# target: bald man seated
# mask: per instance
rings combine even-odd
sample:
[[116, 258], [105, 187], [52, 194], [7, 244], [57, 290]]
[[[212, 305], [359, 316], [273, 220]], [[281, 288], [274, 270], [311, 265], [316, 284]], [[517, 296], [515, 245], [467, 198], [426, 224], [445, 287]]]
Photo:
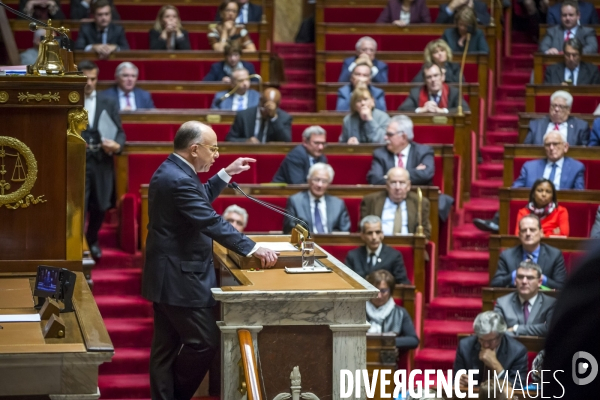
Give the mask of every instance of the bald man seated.
[[281, 95], [278, 89], [272, 88], [267, 88], [263, 92], [259, 101], [259, 105], [237, 113], [229, 132], [226, 137], [226, 141], [239, 142], [261, 143], [272, 142], [291, 142], [291, 133], [292, 117], [286, 112], [280, 109]]

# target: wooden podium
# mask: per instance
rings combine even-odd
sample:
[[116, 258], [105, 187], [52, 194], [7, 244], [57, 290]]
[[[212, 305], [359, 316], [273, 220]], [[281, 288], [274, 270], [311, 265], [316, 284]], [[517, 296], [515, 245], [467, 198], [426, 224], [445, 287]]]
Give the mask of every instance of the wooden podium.
[[63, 338], [44, 338], [42, 331], [47, 322], [1, 322], [0, 337], [0, 395], [23, 399], [33, 396], [55, 399], [98, 399], [98, 366], [112, 358], [114, 349], [82, 271], [85, 170], [85, 142], [79, 134], [87, 125], [87, 113], [83, 108], [84, 103], [83, 90], [86, 80], [84, 76], [0, 76], [0, 119], [2, 123], [0, 134], [0, 285], [0, 315], [37, 313], [32, 290], [38, 265], [46, 265], [74, 270], [77, 275], [73, 300], [75, 312], [59, 314], [66, 326]]
[[[221, 288], [212, 289], [215, 299], [221, 302], [222, 321], [219, 322], [222, 335], [221, 359], [222, 363], [222, 399], [241, 400], [245, 396], [238, 390], [242, 380], [239, 367], [240, 353], [237, 334], [238, 329], [246, 329], [251, 332], [258, 365], [258, 372], [268, 399], [274, 398], [281, 393], [292, 393], [290, 376], [295, 366], [299, 366], [301, 393], [311, 392], [321, 399], [340, 399], [340, 369], [366, 369], [366, 332], [370, 326], [366, 321], [366, 302], [377, 295], [378, 290], [315, 244], [315, 248], [327, 255], [319, 261], [332, 269], [332, 273], [306, 274], [287, 274], [282, 267], [256, 271], [239, 268], [228, 255], [226, 249], [214, 242], [214, 266], [220, 270]], [[263, 236], [249, 236], [255, 241], [290, 241], [289, 235]]]

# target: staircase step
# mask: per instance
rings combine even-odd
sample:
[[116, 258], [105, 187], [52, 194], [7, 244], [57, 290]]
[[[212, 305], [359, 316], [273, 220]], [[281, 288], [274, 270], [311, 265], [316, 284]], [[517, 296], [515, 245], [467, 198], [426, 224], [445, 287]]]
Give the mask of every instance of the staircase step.
[[150, 348], [115, 348], [115, 354], [110, 363], [105, 363], [100, 366], [100, 374], [104, 375], [119, 374], [143, 374], [148, 372], [149, 368]]
[[487, 144], [490, 145], [502, 146], [504, 144], [518, 144], [518, 132], [511, 130], [502, 130], [500, 131], [487, 131], [486, 134]]
[[95, 300], [101, 313], [104, 318], [136, 318], [153, 317], [153, 307], [151, 302], [138, 295], [96, 295]]
[[472, 222], [474, 218], [491, 219], [495, 213], [499, 210], [499, 203], [497, 199], [481, 198], [471, 198], [471, 200], [464, 204], [464, 222], [468, 224], [462, 226], [468, 226], [470, 222]]
[[316, 94], [316, 88], [314, 84], [300, 83], [293, 83], [287, 83], [281, 86], [279, 90], [281, 91], [282, 98], [292, 100], [314, 101]]
[[282, 55], [283, 62], [285, 70], [287, 77], [287, 69], [293, 68], [294, 69], [303, 69], [314, 72], [315, 70], [316, 62], [314, 53], [310, 54], [292, 54]]
[[286, 68], [285, 72], [286, 84], [284, 85], [295, 83], [306, 84], [311, 84], [314, 88], [315, 78], [315, 72], [310, 70], [302, 69], [298, 69]]
[[142, 348], [149, 348], [151, 344], [153, 331], [153, 318], [133, 318], [129, 319], [117, 318], [105, 318], [104, 322], [109, 333], [111, 340], [115, 347]]
[[497, 179], [479, 180], [475, 179], [471, 184], [471, 195], [474, 197], [493, 198], [497, 198], [499, 194], [499, 188], [503, 186], [503, 179]]
[[486, 250], [489, 246], [489, 233], [478, 230], [471, 222], [454, 228], [452, 233], [453, 237], [453, 246], [455, 250]]
[[97, 270], [95, 269], [92, 273], [92, 277], [94, 281], [94, 296], [109, 295], [140, 295], [141, 291], [141, 281], [142, 269], [103, 269]]
[[133, 269], [142, 268], [143, 262], [141, 251], [134, 254], [126, 253], [118, 248], [110, 247], [102, 247], [102, 258], [96, 262], [96, 265], [93, 274], [98, 270], [103, 269]]
[[519, 70], [523, 71], [524, 70], [531, 71], [533, 68], [533, 54], [519, 54], [503, 58], [503, 70]]
[[480, 273], [488, 270], [489, 258], [489, 253], [485, 251], [469, 250], [452, 250], [447, 254], [440, 257], [440, 270], [438, 273], [438, 284], [439, 282], [441, 272], [449, 273], [450, 275], [457, 274], [462, 277], [462, 272], [467, 274], [475, 272]]
[[300, 54], [313, 53], [314, 55], [315, 49], [315, 43], [309, 43], [305, 44], [301, 43], [274, 43], [273, 46], [273, 52], [277, 53], [281, 56], [291, 54]]
[[415, 367], [422, 370], [431, 369], [451, 370], [456, 356], [456, 350], [452, 350], [429, 348], [423, 348], [415, 356]]
[[289, 113], [298, 112], [316, 112], [316, 105], [314, 100], [290, 99], [283, 98], [281, 102], [281, 108], [285, 110]]
[[518, 130], [518, 115], [503, 115], [494, 115], [488, 117], [488, 129], [493, 131], [510, 129], [513, 130]]
[[482, 300], [479, 298], [444, 297], [443, 297], [435, 297], [427, 307], [427, 320], [435, 319], [436, 320], [467, 320], [472, 322], [477, 315], [481, 312], [482, 306]]
[[98, 378], [98, 385], [100, 389], [102, 399], [130, 398], [128, 399], [150, 398], [150, 386], [149, 375], [147, 374], [129, 374], [107, 375], [100, 375]]
[[495, 102], [495, 112], [499, 114], [509, 114], [521, 112], [525, 112], [525, 101], [507, 100], [499, 100]]
[[492, 145], [488, 145], [480, 147], [480, 152], [482, 157], [484, 161], [499, 161], [503, 160], [504, 152], [504, 146]]
[[101, 229], [98, 233], [98, 241], [101, 248], [119, 248], [118, 239], [118, 226], [115, 226], [107, 224], [103, 224]]
[[498, 86], [496, 90], [497, 100], [506, 100], [510, 99], [517, 100], [525, 100], [525, 88], [521, 85], [503, 84]]
[[[438, 296], [443, 297], [460, 297], [481, 298], [482, 287], [489, 285], [489, 273], [487, 270], [487, 264], [489, 263], [489, 254], [485, 252], [479, 252], [471, 251], [471, 259], [467, 260], [455, 261], [464, 268], [468, 265], [475, 266], [476, 262], [472, 257], [477, 253], [487, 256], [488, 260], [476, 260], [479, 262], [478, 269], [481, 271], [485, 265], [485, 271], [479, 272], [467, 271], [439, 271], [437, 275], [438, 292]], [[457, 252], [455, 249], [449, 253]]]
[[456, 349], [458, 342], [458, 334], [465, 333], [473, 333], [473, 321], [439, 320], [430, 320], [428, 319], [424, 321], [423, 335], [424, 333], [424, 347], [433, 347], [441, 349]]
[[512, 84], [522, 84], [523, 86], [530, 83], [532, 74], [531, 71], [503, 71], [501, 77], [501, 82], [509, 82]]
[[521, 34], [517, 40], [513, 40], [511, 50], [512, 55], [523, 55], [532, 54], [538, 51], [538, 45], [532, 42], [531, 36], [523, 32], [513, 31], [513, 36], [516, 32], [516, 34]]
[[488, 163], [483, 163], [478, 166], [478, 173], [479, 179], [485, 180], [488, 179], [501, 179], [503, 175], [504, 165], [500, 163], [494, 163], [486, 162]]

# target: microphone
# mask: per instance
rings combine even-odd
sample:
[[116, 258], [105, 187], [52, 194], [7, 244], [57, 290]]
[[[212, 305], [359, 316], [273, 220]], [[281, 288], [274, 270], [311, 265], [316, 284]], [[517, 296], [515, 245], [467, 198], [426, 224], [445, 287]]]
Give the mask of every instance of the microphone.
[[[227, 93], [218, 99], [217, 99], [215, 103], [216, 105], [220, 105], [222, 101], [223, 101], [231, 96], [239, 87], [239, 83], [238, 83]], [[256, 78], [259, 80], [259, 92], [262, 96], [262, 77], [258, 74], [251, 74], [253, 75], [249, 75], [249, 79]]]
[[240, 193], [247, 198], [275, 212], [293, 220], [296, 221], [304, 227], [307, 231], [309, 235], [308, 239], [312, 238], [311, 237], [310, 229], [307, 222], [301, 219], [290, 214], [284, 209], [278, 206], [258, 199], [245, 193], [239, 186], [236, 182], [229, 182], [228, 187]]
[[471, 36], [471, 33], [467, 33], [464, 49], [461, 62], [461, 66], [459, 76], [459, 94], [458, 99], [457, 116], [463, 116], [463, 106], [462, 108], [463, 96], [462, 94], [463, 90], [462, 85], [464, 77], [464, 69], [466, 61], [466, 57]]

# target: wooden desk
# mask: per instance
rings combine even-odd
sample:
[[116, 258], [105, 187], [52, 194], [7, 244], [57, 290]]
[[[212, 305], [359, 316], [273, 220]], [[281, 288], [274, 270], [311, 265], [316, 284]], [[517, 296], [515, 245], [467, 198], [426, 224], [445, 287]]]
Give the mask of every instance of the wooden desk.
[[547, 85], [537, 84], [533, 85], [529, 84], [526, 87], [526, 112], [531, 113], [537, 112], [542, 113], [548, 112], [550, 104], [550, 97], [555, 91], [562, 90], [566, 90], [574, 97], [573, 104], [571, 108], [571, 112], [576, 113], [583, 113], [592, 114], [600, 101], [600, 85], [572, 86], [567, 87], [559, 85]]

